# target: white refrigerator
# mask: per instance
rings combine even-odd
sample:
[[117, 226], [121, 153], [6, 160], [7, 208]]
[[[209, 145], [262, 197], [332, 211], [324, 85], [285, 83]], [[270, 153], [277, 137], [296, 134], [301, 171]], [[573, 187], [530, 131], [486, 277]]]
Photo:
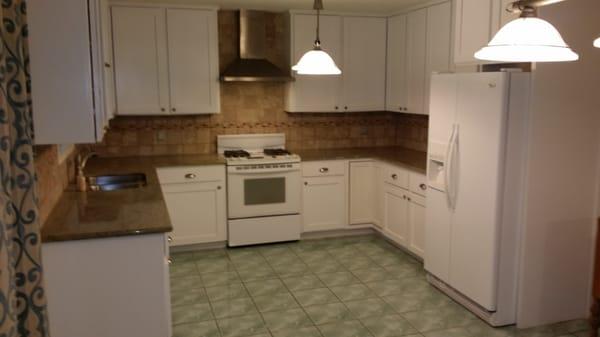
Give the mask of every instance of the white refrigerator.
[[428, 187], [426, 223], [425, 268], [430, 282], [492, 325], [499, 326], [515, 323], [518, 283], [518, 252], [527, 136], [528, 109], [530, 89], [530, 74], [511, 72], [486, 72], [487, 73], [439, 74], [433, 75], [431, 85], [428, 156]]

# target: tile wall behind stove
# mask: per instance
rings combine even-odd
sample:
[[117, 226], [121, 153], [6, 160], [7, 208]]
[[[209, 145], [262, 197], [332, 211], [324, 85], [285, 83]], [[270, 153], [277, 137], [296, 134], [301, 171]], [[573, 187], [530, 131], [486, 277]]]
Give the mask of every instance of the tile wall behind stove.
[[[264, 133], [282, 132], [287, 134], [288, 146], [291, 150], [386, 146], [402, 146], [419, 150], [426, 150], [428, 117], [396, 114], [385, 112], [370, 112], [346, 114], [289, 114], [284, 111], [285, 84], [277, 83], [221, 83], [221, 114], [208, 116], [118, 117], [113, 120], [103, 142], [93, 147], [101, 154], [111, 156], [138, 155], [191, 154], [215, 153], [216, 149], [216, 136], [223, 134]], [[237, 32], [234, 11], [219, 11], [220, 67], [225, 68], [237, 55]], [[284, 39], [279, 34], [285, 34], [283, 14], [272, 13], [267, 22], [268, 49], [272, 55], [268, 55], [269, 60], [281, 66], [286, 63], [283, 58], [286, 52], [276, 43]]]

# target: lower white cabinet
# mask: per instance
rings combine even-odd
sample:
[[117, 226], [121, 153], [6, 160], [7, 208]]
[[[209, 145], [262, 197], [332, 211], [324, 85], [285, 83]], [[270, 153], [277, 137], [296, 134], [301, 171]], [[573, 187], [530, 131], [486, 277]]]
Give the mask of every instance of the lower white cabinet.
[[303, 196], [302, 201], [303, 205], [302, 216], [303, 228], [304, 232], [342, 229], [348, 227], [348, 187], [347, 162], [339, 161], [333, 161], [329, 162], [315, 162], [303, 163]]
[[425, 220], [426, 206], [424, 197], [412, 194], [409, 198], [408, 209], [408, 220], [411, 230], [409, 240], [409, 248], [411, 251], [419, 256], [424, 257], [425, 237]]
[[360, 225], [373, 223], [375, 215], [375, 199], [374, 199], [376, 187], [374, 183], [375, 173], [375, 167], [372, 161], [364, 162], [350, 162], [350, 180], [349, 193], [350, 197], [349, 218], [350, 225]]
[[165, 201], [167, 205], [173, 228], [171, 235], [171, 246], [178, 246], [227, 241], [226, 187], [225, 166], [218, 166], [192, 167], [162, 168], [158, 170], [159, 178]]
[[384, 188], [383, 204], [384, 210], [384, 232], [397, 243], [407, 247], [409, 246], [410, 238], [410, 225], [408, 221], [408, 208], [407, 191], [401, 188], [392, 185], [386, 184]]
[[42, 244], [42, 256], [44, 263], [45, 292], [48, 302], [49, 328], [51, 336], [70, 337], [127, 336], [162, 337], [171, 336], [171, 313], [169, 284], [168, 251], [165, 234], [148, 234], [144, 235], [46, 243]]

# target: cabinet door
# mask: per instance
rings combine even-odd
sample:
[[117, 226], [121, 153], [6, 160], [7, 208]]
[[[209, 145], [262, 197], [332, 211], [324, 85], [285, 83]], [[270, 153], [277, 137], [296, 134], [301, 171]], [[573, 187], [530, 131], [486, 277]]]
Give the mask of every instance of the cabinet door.
[[169, 65], [170, 105], [172, 114], [191, 114], [214, 113], [219, 111], [218, 53], [217, 15], [215, 11], [184, 9], [167, 9], [167, 22]]
[[388, 32], [387, 77], [387, 81], [386, 110], [398, 112], [407, 112], [407, 80], [406, 75], [407, 71], [406, 64], [407, 60], [406, 29], [406, 15], [401, 15], [388, 18]]
[[[92, 63], [90, 56], [90, 27], [87, 1], [75, 0], [59, 0], [51, 1], [36, 0], [27, 2], [31, 75], [34, 79], [31, 84], [32, 88], [34, 140], [36, 144], [57, 144], [96, 143], [95, 124], [95, 114], [93, 102]], [[67, 123], [76, 127], [64, 128]]]
[[480, 62], [474, 58], [474, 53], [476, 52], [488, 43], [491, 37], [491, 17], [493, 2], [495, 0], [455, 0], [454, 61], [457, 64], [476, 64]]
[[305, 178], [303, 188], [303, 211], [302, 215], [304, 232], [312, 231], [329, 230], [346, 228], [348, 224], [347, 205], [347, 176], [334, 176], [332, 177], [325, 177]]
[[451, 2], [448, 2], [432, 6], [427, 9], [427, 54], [425, 80], [425, 105], [424, 112], [429, 115], [430, 82], [432, 73], [449, 72], [451, 69], [451, 38], [452, 16], [452, 7]]
[[226, 196], [224, 187], [225, 181], [218, 182], [195, 183], [181, 184], [170, 184], [162, 186], [164, 196], [172, 223], [173, 228], [171, 245], [175, 246], [224, 241], [227, 239], [226, 226]]
[[420, 196], [412, 195], [408, 205], [408, 221], [410, 228], [410, 240], [409, 249], [414, 253], [421, 257], [424, 257], [425, 241], [425, 215], [426, 211], [425, 204], [425, 198]]
[[393, 239], [397, 243], [407, 247], [409, 246], [410, 234], [410, 228], [408, 222], [408, 209], [407, 192], [400, 188], [387, 184], [384, 188], [384, 219], [385, 233]]
[[[295, 75], [295, 81], [288, 84], [286, 99], [286, 111], [291, 112], [341, 112], [339, 108], [339, 100], [342, 76], [319, 76]], [[305, 53], [313, 48], [317, 21], [315, 15], [302, 15], [292, 15], [292, 63], [296, 64]], [[320, 36], [323, 48], [333, 59], [340, 68], [344, 71], [342, 56], [342, 18], [338, 16], [322, 15], [321, 19]]]
[[519, 13], [511, 13], [506, 10], [508, 6], [514, 2], [514, 0], [493, 0], [492, 16], [491, 25], [492, 25], [491, 29], [490, 40], [497, 32], [501, 28], [509, 22], [519, 17]]
[[107, 0], [100, 0], [100, 19], [102, 54], [104, 89], [104, 111], [105, 125], [108, 125], [108, 121], [113, 118], [116, 112], [115, 90], [114, 83], [113, 45], [112, 42], [112, 24], [110, 8]]
[[373, 200], [375, 193], [375, 174], [374, 167], [372, 162], [354, 162], [350, 164], [350, 208], [349, 212], [351, 225], [366, 224], [370, 224], [374, 222], [374, 204]]
[[384, 167], [382, 163], [376, 162], [374, 165], [374, 195], [373, 199], [374, 205], [374, 225], [382, 229], [385, 227], [384, 218], [385, 211], [384, 202], [384, 179], [385, 171]]
[[169, 106], [169, 101], [166, 36], [165, 10], [158, 8], [139, 8], [114, 6], [112, 10], [114, 59], [117, 108], [118, 115], [140, 115], [165, 114]]
[[415, 114], [426, 114], [424, 106], [426, 91], [426, 81], [425, 76], [427, 45], [426, 41], [427, 37], [427, 9], [422, 9], [408, 14], [407, 19], [407, 51], [408, 49], [407, 59], [408, 97], [407, 102], [408, 112]]
[[344, 31], [344, 42], [343, 99], [344, 111], [380, 111], [385, 109], [386, 57], [386, 18], [346, 17], [343, 19]]

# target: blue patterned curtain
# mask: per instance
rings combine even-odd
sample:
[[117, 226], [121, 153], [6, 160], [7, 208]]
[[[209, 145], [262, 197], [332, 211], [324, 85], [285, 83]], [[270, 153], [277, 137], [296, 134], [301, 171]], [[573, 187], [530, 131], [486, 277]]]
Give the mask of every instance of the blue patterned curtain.
[[0, 53], [0, 202], [1, 211], [0, 222], [0, 337], [48, 337], [46, 306], [40, 257], [41, 244], [40, 239], [38, 213], [35, 194], [35, 175], [33, 162], [30, 76], [28, 67], [29, 59], [27, 40], [26, 7], [24, 0], [1, 0]]

